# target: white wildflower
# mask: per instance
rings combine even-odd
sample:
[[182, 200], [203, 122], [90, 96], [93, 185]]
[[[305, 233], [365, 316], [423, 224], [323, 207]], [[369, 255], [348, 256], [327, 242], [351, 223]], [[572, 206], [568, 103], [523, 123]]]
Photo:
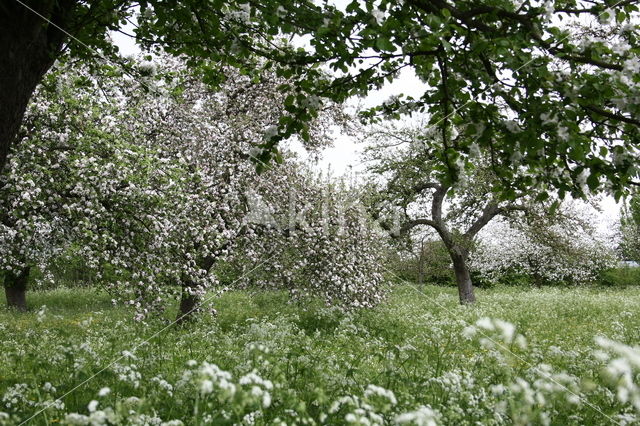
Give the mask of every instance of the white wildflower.
[[206, 379], [201, 382], [200, 391], [201, 393], [206, 395], [207, 394], [212, 393], [214, 388], [213, 383], [211, 380]]
[[440, 417], [438, 412], [433, 410], [430, 406], [422, 406], [414, 411], [398, 415], [395, 419], [395, 424], [405, 424], [409, 423], [420, 426], [436, 426]]

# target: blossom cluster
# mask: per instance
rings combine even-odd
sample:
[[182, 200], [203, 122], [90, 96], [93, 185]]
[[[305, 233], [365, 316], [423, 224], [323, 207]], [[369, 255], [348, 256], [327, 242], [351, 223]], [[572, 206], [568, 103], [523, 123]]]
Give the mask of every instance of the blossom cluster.
[[471, 258], [472, 268], [484, 279], [495, 282], [499, 281], [511, 274], [523, 274], [531, 277], [536, 285], [561, 282], [582, 283], [594, 281], [600, 272], [614, 265], [616, 257], [608, 236], [595, 230], [595, 221], [592, 212], [574, 203], [565, 203], [551, 221], [538, 222], [534, 221], [515, 223], [504, 220], [491, 224], [481, 236], [478, 245]]

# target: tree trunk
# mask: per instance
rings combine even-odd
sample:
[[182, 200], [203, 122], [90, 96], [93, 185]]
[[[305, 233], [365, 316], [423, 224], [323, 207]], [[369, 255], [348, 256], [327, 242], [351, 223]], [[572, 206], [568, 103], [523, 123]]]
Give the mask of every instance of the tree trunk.
[[4, 279], [4, 285], [7, 304], [7, 307], [23, 312], [27, 311], [26, 300], [26, 292], [30, 269], [30, 267], [27, 267], [16, 274], [12, 272], [5, 272]]
[[467, 257], [456, 252], [449, 252], [453, 263], [459, 295], [460, 304], [465, 305], [474, 303], [476, 299], [475, 296], [471, 278], [469, 269], [467, 265]]
[[538, 272], [539, 271], [534, 271], [532, 275], [533, 275], [533, 283], [536, 288], [542, 288], [542, 286], [543, 282], [542, 277]]
[[179, 308], [176, 320], [176, 323], [179, 325], [183, 324], [193, 319], [193, 314], [197, 309], [199, 300], [199, 296], [191, 294], [189, 290], [194, 286], [193, 282], [187, 279], [183, 284], [183, 286]]
[[420, 261], [418, 269], [417, 284], [419, 286], [420, 286], [424, 285], [425, 277], [424, 269], [424, 265], [422, 261]]
[[[47, 23], [44, 19], [17, 2], [3, 2], [0, 12], [0, 50], [3, 56], [0, 66], [0, 173], [3, 170], [11, 147], [15, 142], [29, 100], [45, 73], [50, 69], [59, 53], [66, 36], [53, 25]], [[57, 21], [57, 25], [61, 25], [63, 17], [56, 8], [61, 7], [60, 2], [43, 3], [29, 2], [31, 7], [35, 8], [46, 17]]]
[[418, 271], [417, 280], [417, 286], [423, 286], [425, 279], [425, 262], [426, 258], [425, 253], [425, 247], [424, 241], [421, 241], [420, 247], [419, 249], [420, 251], [417, 257], [417, 267]]
[[[184, 277], [182, 281], [182, 288], [181, 299], [176, 320], [177, 325], [185, 324], [184, 323], [193, 319], [193, 314], [197, 311], [200, 300], [199, 296], [193, 295], [190, 291], [191, 289], [196, 288], [196, 284], [192, 279]], [[216, 258], [212, 256], [207, 256], [199, 262], [200, 269], [208, 273], [215, 263]]]

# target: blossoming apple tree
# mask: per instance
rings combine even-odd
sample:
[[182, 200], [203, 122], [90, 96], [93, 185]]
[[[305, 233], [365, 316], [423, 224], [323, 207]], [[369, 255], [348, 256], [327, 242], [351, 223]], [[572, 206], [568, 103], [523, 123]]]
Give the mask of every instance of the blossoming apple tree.
[[[528, 210], [536, 195], [532, 190], [514, 193], [515, 200], [504, 200], [493, 190], [495, 181], [499, 178], [494, 171], [490, 157], [476, 144], [469, 155], [457, 155], [454, 163], [446, 164], [451, 158], [442, 154], [448, 149], [439, 132], [425, 131], [423, 126], [418, 122], [410, 126], [395, 124], [374, 128], [365, 138], [368, 142], [369, 170], [378, 180], [371, 207], [384, 226], [394, 235], [399, 236], [421, 227], [429, 227], [436, 231], [446, 248], [453, 265], [461, 304], [473, 303], [475, 299], [469, 264], [469, 258], [479, 233], [496, 216], [511, 216]], [[517, 170], [519, 158], [513, 157], [511, 164]], [[455, 170], [455, 180], [451, 181], [448, 177], [451, 169]], [[455, 138], [466, 139], [465, 133], [459, 133]]]
[[[2, 227], [4, 270], [11, 272], [4, 284], [8, 294], [18, 294], [8, 301], [24, 309], [24, 281], [13, 270], [26, 276], [32, 264], [45, 262], [69, 246], [86, 261], [87, 266], [102, 271], [107, 266], [113, 279], [104, 283], [115, 297], [135, 306], [139, 319], [166, 306], [166, 300], [180, 298], [180, 320], [195, 310], [202, 295], [216, 286], [215, 265], [236, 251], [238, 243], [277, 246], [277, 240], [296, 241], [282, 232], [262, 232], [263, 224], [246, 220], [250, 207], [249, 189], [259, 189], [266, 198], [291, 174], [300, 173], [290, 157], [285, 164], [273, 164], [270, 172], [259, 175], [249, 157], [259, 155], [261, 143], [276, 123], [280, 113], [277, 86], [283, 82], [275, 78], [256, 80], [229, 70], [222, 90], [212, 91], [178, 61], [165, 57], [158, 63], [132, 63], [150, 76], [146, 80], [133, 80], [109, 67], [99, 78], [93, 78], [83, 69], [64, 67], [52, 75], [30, 108], [25, 129], [21, 150], [11, 160], [3, 195], [7, 207]], [[346, 292], [377, 287], [376, 269], [346, 254], [357, 246], [335, 243], [327, 263], [352, 261], [353, 287], [344, 282], [333, 290]], [[309, 130], [309, 147], [328, 143], [326, 128], [340, 118], [338, 108], [328, 108]], [[316, 273], [313, 290], [323, 290], [322, 274]], [[303, 282], [285, 282], [288, 288]], [[313, 201], [299, 199], [300, 206]], [[346, 223], [346, 231], [358, 224]], [[374, 278], [361, 285], [368, 274]], [[254, 257], [250, 260], [258, 264], [262, 259]], [[351, 299], [334, 297], [333, 301]]]
[[253, 209], [246, 218], [255, 225], [252, 232], [256, 234], [243, 242], [244, 248], [236, 254], [235, 260], [246, 269], [256, 267], [255, 259], [269, 259], [259, 265], [258, 274], [247, 275], [244, 284], [264, 288], [285, 287], [296, 300], [309, 295], [319, 296], [328, 304], [349, 308], [372, 307], [381, 300], [383, 279], [381, 267], [385, 246], [382, 230], [372, 220], [363, 207], [363, 187], [355, 183], [316, 174], [305, 166], [289, 163], [290, 170], [284, 171], [280, 168], [270, 171], [254, 192]]
[[3, 206], [0, 234], [5, 289], [8, 305], [26, 309], [25, 293], [30, 267], [43, 264], [73, 246], [90, 267], [98, 268], [108, 263], [118, 268], [143, 271], [144, 257], [148, 267], [158, 260], [153, 257], [160, 252], [152, 250], [141, 251], [134, 248], [153, 247], [153, 233], [149, 231], [168, 222], [167, 214], [181, 198], [183, 182], [192, 178], [186, 173], [185, 164], [168, 158], [157, 149], [153, 152], [137, 142], [144, 136], [130, 118], [140, 112], [134, 107], [123, 108], [128, 99], [114, 87], [100, 86], [85, 70], [62, 67], [49, 75], [29, 108], [20, 137], [21, 148], [10, 157], [8, 173], [2, 175], [1, 201]]
[[610, 239], [597, 229], [597, 220], [594, 209], [587, 204], [574, 201], [564, 201], [552, 215], [542, 209], [536, 210], [530, 209], [526, 217], [515, 220], [506, 219], [497, 221], [488, 226], [479, 238], [479, 242], [471, 258], [472, 269], [483, 279], [495, 282], [507, 277], [522, 274], [530, 277], [534, 285], [564, 282], [577, 284], [591, 282], [598, 278], [598, 273], [607, 268], [615, 266], [616, 257]]
[[640, 196], [638, 191], [634, 191], [624, 202], [620, 219], [620, 235], [621, 239], [620, 250], [624, 259], [638, 262], [640, 259]]

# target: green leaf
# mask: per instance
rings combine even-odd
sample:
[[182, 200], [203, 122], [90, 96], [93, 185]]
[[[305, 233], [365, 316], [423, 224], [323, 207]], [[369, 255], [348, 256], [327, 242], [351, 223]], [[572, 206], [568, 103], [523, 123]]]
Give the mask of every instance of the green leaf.
[[542, 192], [538, 194], [535, 201], [542, 202], [548, 199], [549, 198], [549, 194], [546, 192]]
[[573, 160], [579, 162], [583, 161], [585, 158], [585, 156], [583, 148], [579, 145], [576, 146], [572, 148], [569, 152], [569, 157]]
[[282, 164], [284, 160], [282, 155], [280, 151], [276, 150], [274, 152], [274, 157], [273, 157], [276, 163], [281, 164]]
[[393, 43], [387, 38], [383, 36], [381, 36], [376, 39], [376, 46], [379, 50], [384, 51], [392, 52], [395, 51], [395, 47]]
[[597, 174], [593, 173], [587, 178], [587, 184], [590, 190], [594, 191], [598, 188], [599, 184], [599, 179]]

